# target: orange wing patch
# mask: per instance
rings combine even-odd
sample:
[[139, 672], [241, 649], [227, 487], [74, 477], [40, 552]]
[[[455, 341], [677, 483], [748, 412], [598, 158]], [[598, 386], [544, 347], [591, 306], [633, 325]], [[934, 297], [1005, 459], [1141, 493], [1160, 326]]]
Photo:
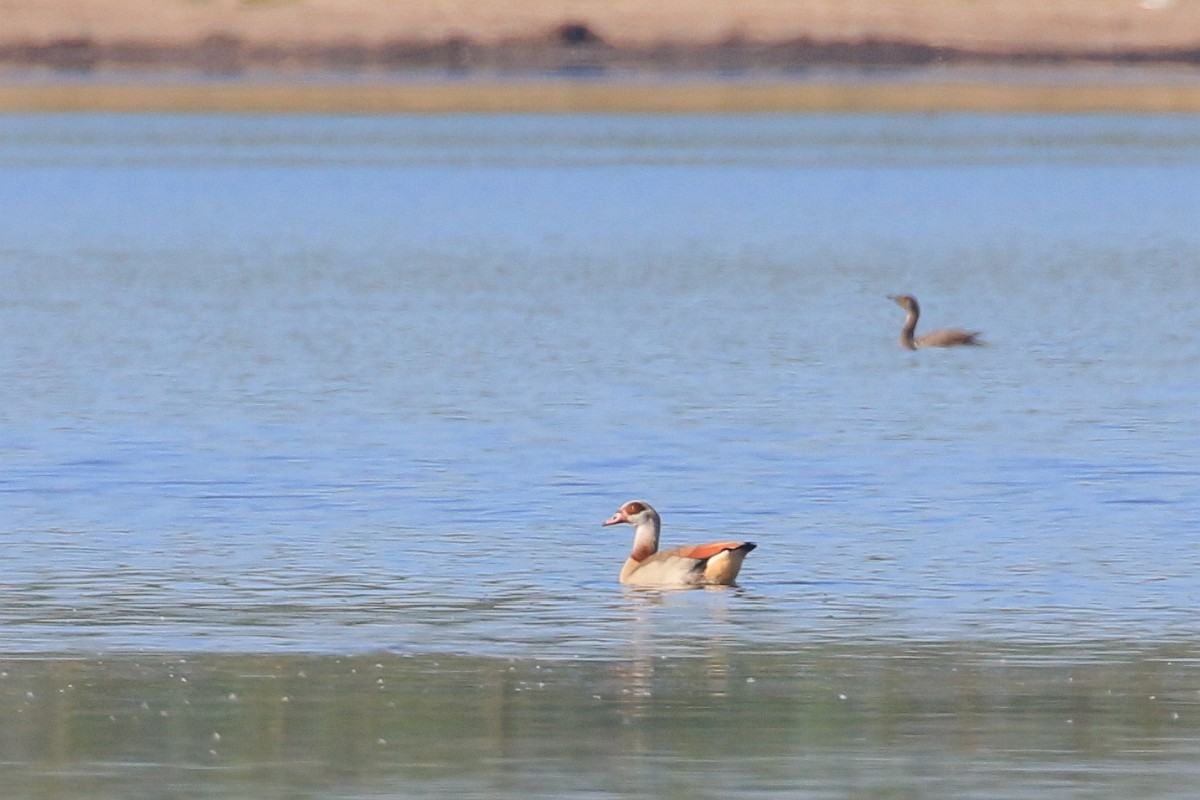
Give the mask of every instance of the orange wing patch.
[[743, 546], [744, 542], [715, 542], [698, 545], [680, 547], [670, 552], [681, 557], [703, 560], [708, 559], [724, 551], [735, 550]]

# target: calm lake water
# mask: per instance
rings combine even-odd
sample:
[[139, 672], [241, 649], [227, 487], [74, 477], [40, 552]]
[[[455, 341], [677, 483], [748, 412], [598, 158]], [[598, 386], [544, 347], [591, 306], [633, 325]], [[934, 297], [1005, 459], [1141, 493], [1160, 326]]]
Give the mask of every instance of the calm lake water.
[[[621, 117], [0, 116], [0, 716], [0, 778], [14, 797], [101, 798], [681, 797], [746, 798], [1192, 797], [1200, 769], [1200, 128], [1192, 117], [867, 116]], [[758, 542], [735, 589], [668, 592], [627, 591], [615, 583], [631, 531], [599, 524], [633, 497], [658, 506], [666, 545], [735, 537]], [[911, 353], [898, 348], [897, 291], [920, 297], [923, 329], [952, 324], [983, 330], [988, 347]]]

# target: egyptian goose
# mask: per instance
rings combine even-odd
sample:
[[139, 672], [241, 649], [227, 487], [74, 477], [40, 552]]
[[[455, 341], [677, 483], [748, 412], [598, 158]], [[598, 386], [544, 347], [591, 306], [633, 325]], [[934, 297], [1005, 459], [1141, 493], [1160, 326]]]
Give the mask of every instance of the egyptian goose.
[[672, 586], [728, 585], [733, 583], [747, 554], [757, 547], [753, 542], [718, 542], [689, 546], [658, 552], [661, 523], [659, 515], [648, 503], [634, 500], [626, 503], [602, 525], [609, 526], [621, 523], [631, 524], [635, 530], [632, 552], [622, 568], [619, 579], [622, 584]]
[[930, 347], [979, 346], [985, 343], [976, 339], [982, 334], [978, 331], [968, 331], [958, 328], [935, 330], [920, 336], [914, 336], [917, 323], [920, 313], [920, 307], [915, 297], [908, 295], [889, 295], [888, 297], [907, 311], [906, 319], [899, 340], [902, 347], [911, 350]]

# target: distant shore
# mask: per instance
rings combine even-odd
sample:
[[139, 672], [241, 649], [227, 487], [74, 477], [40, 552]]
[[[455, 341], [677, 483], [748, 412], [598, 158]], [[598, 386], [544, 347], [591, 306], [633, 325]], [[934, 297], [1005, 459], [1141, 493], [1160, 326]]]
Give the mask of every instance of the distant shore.
[[0, 0], [0, 111], [225, 111], [383, 113], [526, 112], [983, 111], [1132, 112], [1200, 112], [1200, 2], [1191, 0], [973, 0], [969, 3], [935, 0], [419, 0]]
[[990, 65], [1170, 65], [1200, 70], [1200, 3], [1190, 0], [1027, 0], [785, 0], [356, 0], [0, 0], [0, 70], [38, 69], [69, 74], [133, 71], [239, 76], [259, 71], [388, 75], [440, 69], [462, 73], [517, 72], [585, 75], [771, 72], [780, 77], [815, 68], [877, 68]]
[[788, 81], [756, 79], [719, 80], [706, 75], [670, 79], [624, 78], [584, 80], [548, 77], [381, 80], [284, 79], [265, 77], [218, 80], [186, 80], [149, 77], [96, 76], [72, 79], [0, 76], [0, 111], [12, 113], [52, 113], [89, 112], [429, 114], [452, 113], [631, 113], [946, 112], [1053, 113], [1200, 113], [1200, 78], [1169, 79], [1154, 72], [1118, 78], [1047, 72], [1033, 79], [1001, 75], [994, 78], [913, 75], [821, 78]]

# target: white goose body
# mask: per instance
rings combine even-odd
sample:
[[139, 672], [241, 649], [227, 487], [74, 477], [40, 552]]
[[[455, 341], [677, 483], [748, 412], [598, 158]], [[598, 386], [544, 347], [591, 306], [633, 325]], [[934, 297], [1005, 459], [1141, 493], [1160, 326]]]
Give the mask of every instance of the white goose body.
[[622, 523], [633, 524], [635, 530], [632, 552], [622, 568], [619, 579], [622, 584], [648, 586], [685, 586], [728, 585], [734, 582], [746, 555], [756, 547], [755, 543], [731, 541], [681, 547], [658, 552], [661, 520], [654, 508], [642, 501], [629, 501], [602, 525], [608, 526]]

